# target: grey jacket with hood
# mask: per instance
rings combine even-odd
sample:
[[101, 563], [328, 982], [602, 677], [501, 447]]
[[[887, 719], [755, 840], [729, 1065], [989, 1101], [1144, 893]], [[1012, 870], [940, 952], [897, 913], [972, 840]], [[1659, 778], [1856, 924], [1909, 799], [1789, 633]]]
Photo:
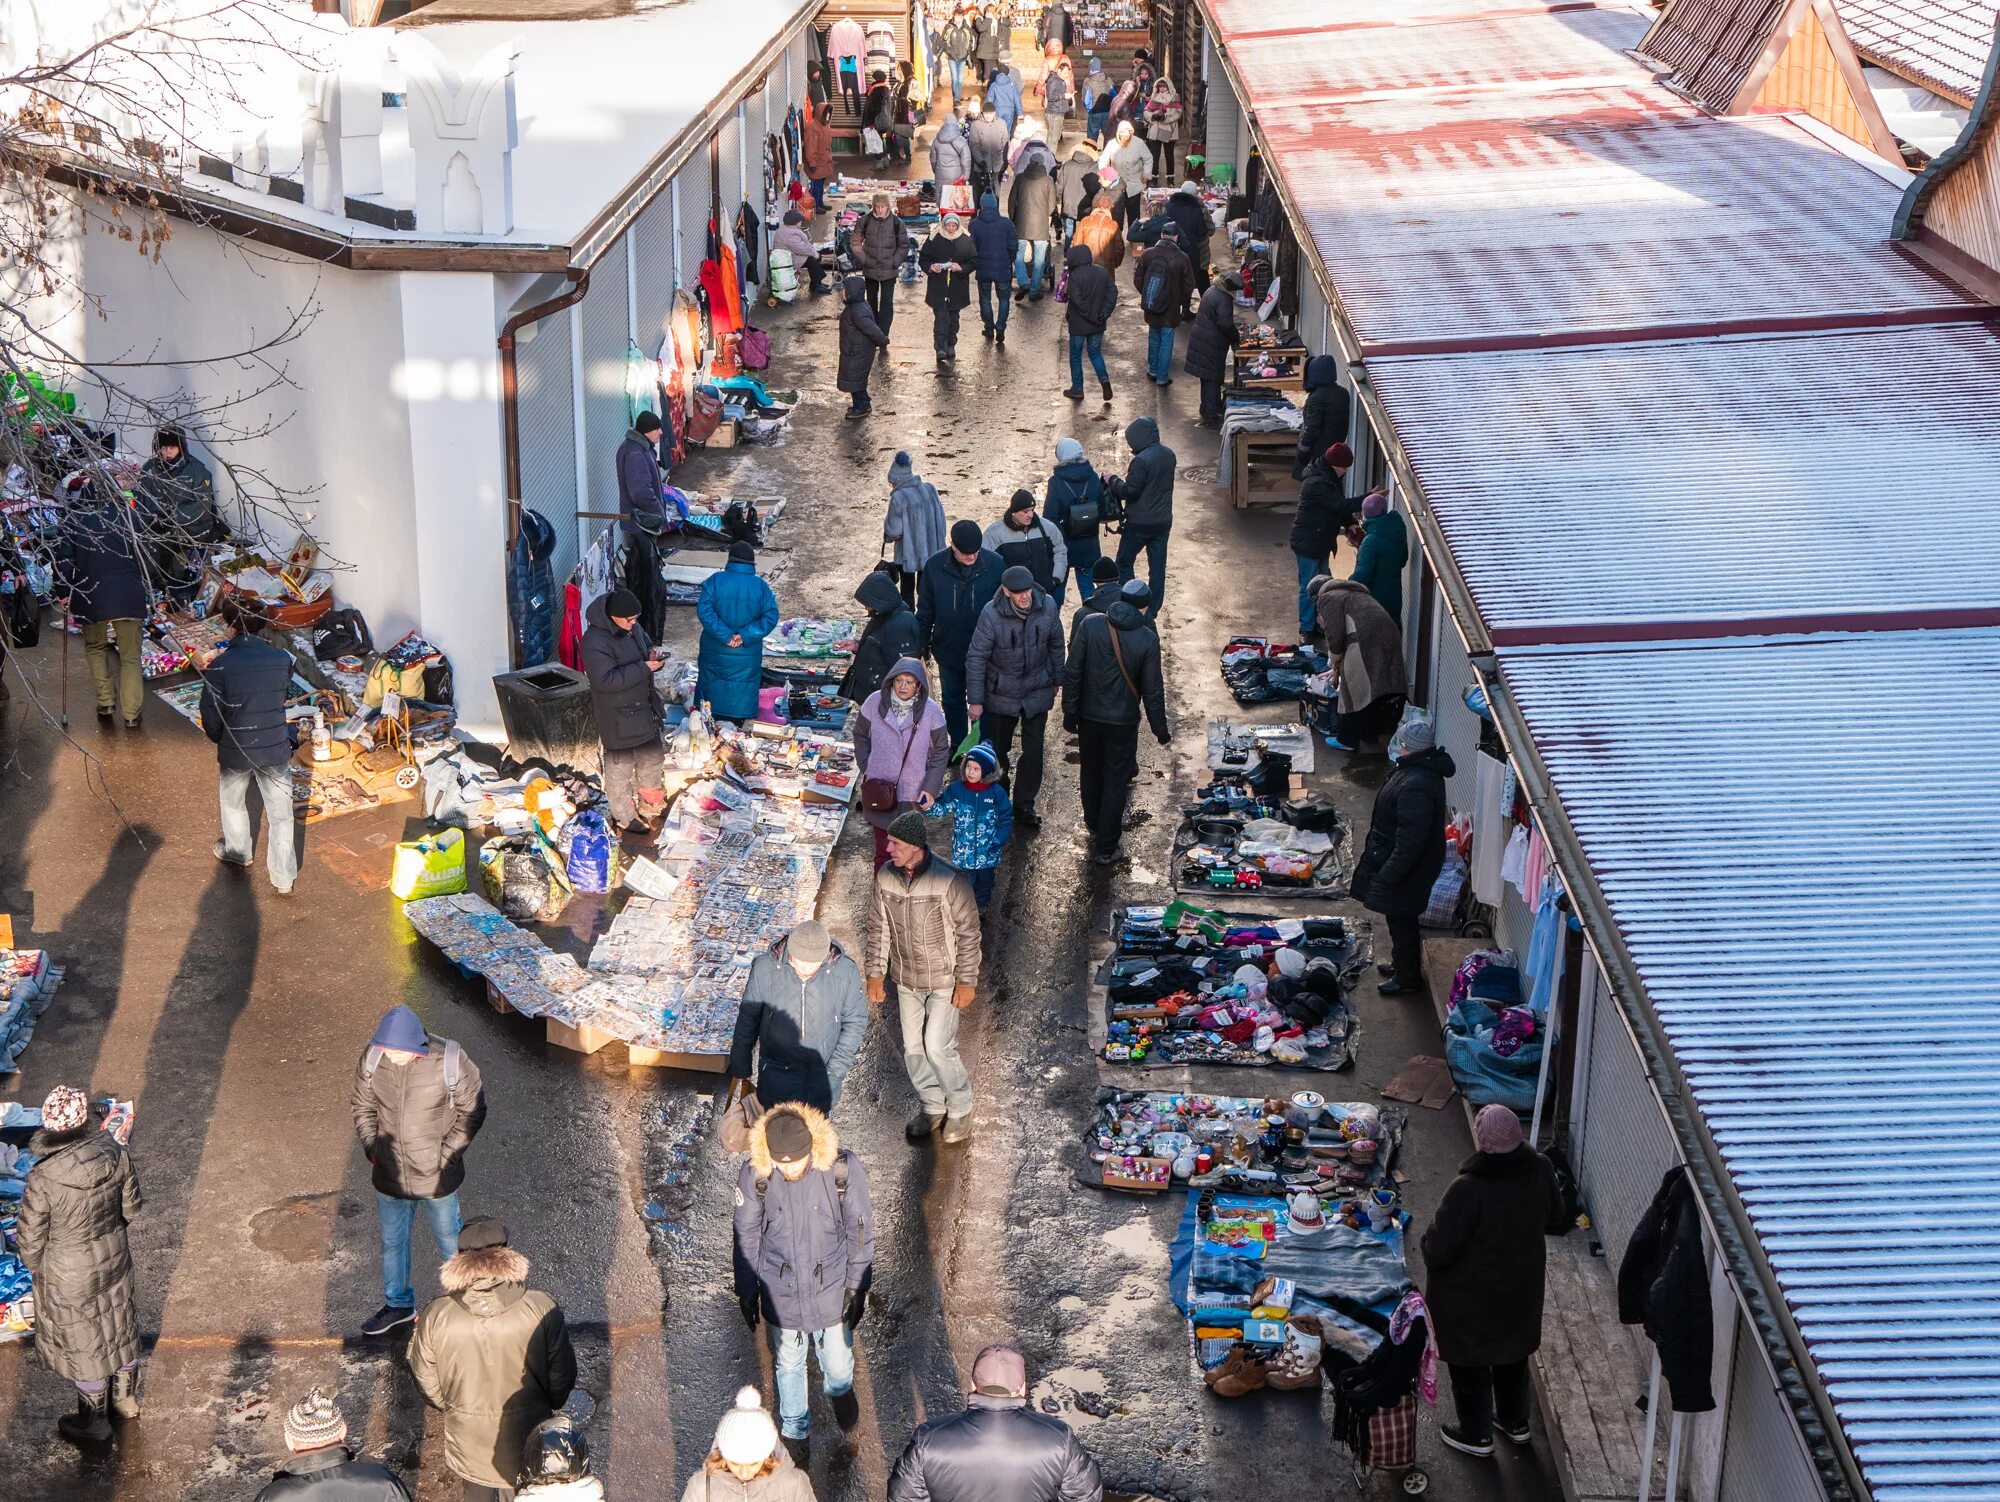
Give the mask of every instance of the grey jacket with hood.
[[972, 156], [970, 144], [963, 126], [955, 116], [947, 115], [932, 143], [930, 150], [931, 175], [941, 187], [970, 179], [972, 171]]
[[373, 1168], [372, 1181], [377, 1192], [405, 1200], [438, 1198], [455, 1192], [464, 1180], [463, 1155], [481, 1128], [486, 1111], [481, 1073], [461, 1049], [458, 1056], [456, 1089], [446, 1087], [447, 1040], [427, 1034], [429, 1052], [402, 1065], [380, 1057], [371, 1045], [358, 1060], [351, 1088], [351, 1107], [358, 1139]]
[[1145, 530], [1165, 530], [1171, 527], [1177, 459], [1175, 453], [1161, 442], [1156, 422], [1151, 417], [1139, 417], [1128, 426], [1124, 435], [1134, 455], [1125, 477], [1125, 527]]
[[[812, 1332], [841, 1324], [849, 1294], [867, 1286], [874, 1249], [874, 1225], [866, 1173], [859, 1159], [842, 1145], [823, 1113], [793, 1101], [774, 1106], [751, 1127], [748, 1157], [739, 1172], [734, 1214], [736, 1290], [739, 1298], [758, 1297], [764, 1319], [777, 1329]], [[794, 1181], [780, 1172], [770, 1153], [767, 1136], [770, 1123], [783, 1114], [797, 1115], [811, 1130], [812, 1144], [804, 1174]], [[842, 1191], [835, 1166], [844, 1160], [846, 1185]]]
[[734, 1033], [728, 1068], [730, 1077], [749, 1079], [753, 1051], [757, 1056], [757, 1096], [766, 1107], [794, 1100], [828, 1112], [836, 1105], [864, 1038], [869, 1015], [857, 964], [836, 941], [824, 963], [808, 978], [801, 978], [788, 961], [789, 934], [752, 961]]
[[1064, 641], [1059, 609], [1052, 598], [1038, 587], [1025, 614], [1018, 612], [1004, 594], [995, 596], [981, 614], [966, 661], [966, 701], [1006, 716], [1030, 716], [1047, 713], [1053, 706], [1064, 671]]
[[891, 465], [887, 475], [891, 490], [883, 526], [884, 541], [894, 543], [894, 561], [904, 572], [915, 574], [926, 561], [948, 543], [948, 524], [938, 491], [898, 457]]

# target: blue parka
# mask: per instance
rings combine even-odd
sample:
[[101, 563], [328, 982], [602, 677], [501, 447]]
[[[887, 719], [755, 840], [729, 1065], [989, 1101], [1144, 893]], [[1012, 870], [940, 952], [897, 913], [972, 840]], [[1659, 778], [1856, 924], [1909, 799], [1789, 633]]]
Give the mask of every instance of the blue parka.
[[[777, 599], [767, 583], [756, 574], [754, 563], [732, 562], [702, 584], [696, 607], [700, 630], [698, 699], [707, 702], [718, 718], [740, 721], [752, 719], [757, 714], [764, 640], [779, 622]], [[743, 638], [741, 647], [729, 647], [728, 640], [737, 634]]]
[[1007, 282], [1012, 278], [1020, 237], [1013, 223], [1000, 214], [996, 195], [990, 192], [981, 196], [979, 208], [968, 226], [975, 252], [977, 277], [983, 282]]

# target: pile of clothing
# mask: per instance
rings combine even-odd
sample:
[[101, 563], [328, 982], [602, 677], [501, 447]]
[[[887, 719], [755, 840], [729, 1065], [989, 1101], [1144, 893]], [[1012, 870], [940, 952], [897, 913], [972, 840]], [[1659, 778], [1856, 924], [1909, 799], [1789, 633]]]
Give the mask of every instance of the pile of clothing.
[[1510, 950], [1481, 950], [1467, 957], [1454, 975], [1444, 1036], [1444, 1055], [1455, 1084], [1472, 1107], [1501, 1103], [1524, 1115], [1533, 1109], [1544, 1046], [1543, 1019], [1525, 1003], [1521, 973]]
[[1217, 483], [1227, 487], [1233, 476], [1235, 434], [1243, 432], [1300, 432], [1303, 428], [1303, 412], [1280, 392], [1256, 390], [1248, 391], [1232, 390], [1226, 400], [1222, 425]]
[[45, 951], [0, 949], [0, 1071], [10, 1072], [18, 1068], [18, 1059], [30, 1040], [37, 1020], [44, 1013], [62, 978], [62, 969], [51, 964]]
[[1267, 638], [1238, 636], [1227, 642], [1221, 656], [1222, 677], [1239, 703], [1247, 706], [1306, 698], [1310, 679], [1329, 670], [1329, 659], [1297, 644], [1271, 642]]

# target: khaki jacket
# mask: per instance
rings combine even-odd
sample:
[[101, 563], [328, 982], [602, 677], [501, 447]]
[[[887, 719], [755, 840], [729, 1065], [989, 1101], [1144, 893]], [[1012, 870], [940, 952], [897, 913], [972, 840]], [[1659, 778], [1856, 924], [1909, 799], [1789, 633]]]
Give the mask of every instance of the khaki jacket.
[[876, 871], [863, 971], [869, 977], [887, 976], [899, 985], [928, 992], [977, 983], [981, 959], [980, 914], [970, 886], [953, 866], [933, 854], [915, 877], [908, 877], [891, 862]]

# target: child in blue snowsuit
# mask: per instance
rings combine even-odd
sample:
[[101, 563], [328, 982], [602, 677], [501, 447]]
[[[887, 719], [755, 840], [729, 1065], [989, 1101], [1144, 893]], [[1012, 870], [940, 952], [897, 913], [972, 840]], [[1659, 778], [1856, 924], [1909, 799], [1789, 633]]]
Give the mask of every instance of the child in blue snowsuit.
[[973, 891], [980, 911], [985, 911], [991, 897], [998, 865], [1013, 828], [1013, 807], [1007, 790], [998, 780], [998, 756], [990, 744], [983, 741], [968, 751], [961, 765], [960, 780], [950, 784], [924, 807], [928, 817], [940, 819], [950, 814], [953, 823], [951, 864], [964, 874]]

